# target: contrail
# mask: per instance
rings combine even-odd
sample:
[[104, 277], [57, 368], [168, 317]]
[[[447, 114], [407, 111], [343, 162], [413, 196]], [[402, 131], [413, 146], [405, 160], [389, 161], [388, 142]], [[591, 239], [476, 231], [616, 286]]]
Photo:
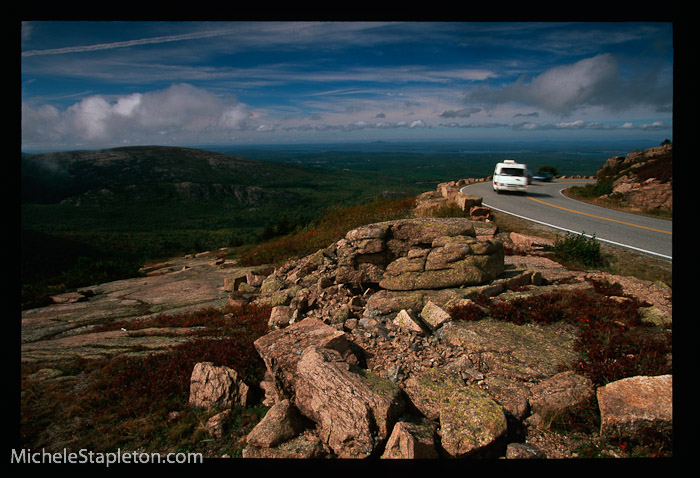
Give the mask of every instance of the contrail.
[[34, 50], [22, 52], [22, 56], [54, 55], [72, 53], [88, 52], [128, 47], [142, 45], [162, 43], [204, 38], [231, 34], [232, 32], [228, 30], [221, 30], [217, 31], [202, 32], [178, 35], [156, 37], [125, 41], [90, 45], [41, 50]]

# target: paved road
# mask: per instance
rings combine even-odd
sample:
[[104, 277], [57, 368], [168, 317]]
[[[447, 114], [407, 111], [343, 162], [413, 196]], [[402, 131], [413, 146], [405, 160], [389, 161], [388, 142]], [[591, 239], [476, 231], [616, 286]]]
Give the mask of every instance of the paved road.
[[595, 235], [596, 239], [667, 259], [672, 261], [672, 221], [636, 215], [595, 206], [566, 197], [560, 191], [568, 187], [593, 182], [589, 180], [556, 180], [547, 183], [534, 181], [528, 188], [526, 193], [497, 193], [493, 191], [491, 181], [465, 186], [462, 190], [467, 193], [483, 197], [483, 204], [493, 209], [504, 212], [565, 231], [588, 235]]

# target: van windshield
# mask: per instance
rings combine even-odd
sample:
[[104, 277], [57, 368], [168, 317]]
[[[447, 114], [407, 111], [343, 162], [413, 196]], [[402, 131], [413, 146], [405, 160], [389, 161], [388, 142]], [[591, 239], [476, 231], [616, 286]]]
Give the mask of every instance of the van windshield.
[[524, 176], [524, 169], [516, 168], [502, 168], [500, 173], [501, 175], [516, 176]]

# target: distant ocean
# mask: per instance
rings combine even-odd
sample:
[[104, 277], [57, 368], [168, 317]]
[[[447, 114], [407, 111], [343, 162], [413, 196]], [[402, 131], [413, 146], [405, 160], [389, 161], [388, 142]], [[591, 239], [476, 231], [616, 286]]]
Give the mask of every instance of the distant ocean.
[[508, 158], [524, 163], [533, 171], [545, 165], [558, 168], [560, 174], [575, 175], [594, 175], [609, 157], [625, 155], [632, 152], [658, 146], [661, 142], [633, 140], [613, 141], [590, 141], [493, 142], [459, 142], [455, 141], [425, 142], [400, 142], [382, 141], [347, 143], [310, 144], [222, 145], [193, 146], [206, 150], [265, 161], [286, 162], [352, 171], [394, 175], [396, 171], [405, 168], [413, 171], [430, 169], [434, 174], [429, 176], [438, 181], [442, 178], [483, 177], [492, 173], [495, 163]]
[[427, 154], [483, 154], [495, 153], [508, 154], [544, 152], [549, 153], [581, 154], [624, 155], [632, 151], [658, 146], [660, 142], [633, 140], [601, 141], [590, 140], [584, 141], [492, 142], [460, 142], [456, 141], [414, 142], [400, 142], [382, 141], [335, 143], [328, 144], [324, 143], [221, 145], [201, 147], [203, 149], [229, 154], [235, 151], [246, 151], [268, 153], [276, 151], [281, 153], [326, 152], [365, 152], [369, 153], [396, 152]]

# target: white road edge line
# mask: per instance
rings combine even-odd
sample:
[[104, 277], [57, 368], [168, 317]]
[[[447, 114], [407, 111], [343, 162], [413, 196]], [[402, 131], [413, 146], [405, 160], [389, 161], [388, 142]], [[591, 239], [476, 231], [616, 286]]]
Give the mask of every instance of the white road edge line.
[[[554, 225], [516, 214], [497, 208], [483, 202], [483, 205], [501, 212], [533, 222], [557, 229], [576, 234], [582, 235], [589, 238], [594, 236], [571, 230]], [[672, 261], [672, 256], [662, 254], [651, 251], [624, 244], [596, 237], [596, 239], [605, 242], [615, 245], [639, 251], [645, 253], [665, 258]]]

